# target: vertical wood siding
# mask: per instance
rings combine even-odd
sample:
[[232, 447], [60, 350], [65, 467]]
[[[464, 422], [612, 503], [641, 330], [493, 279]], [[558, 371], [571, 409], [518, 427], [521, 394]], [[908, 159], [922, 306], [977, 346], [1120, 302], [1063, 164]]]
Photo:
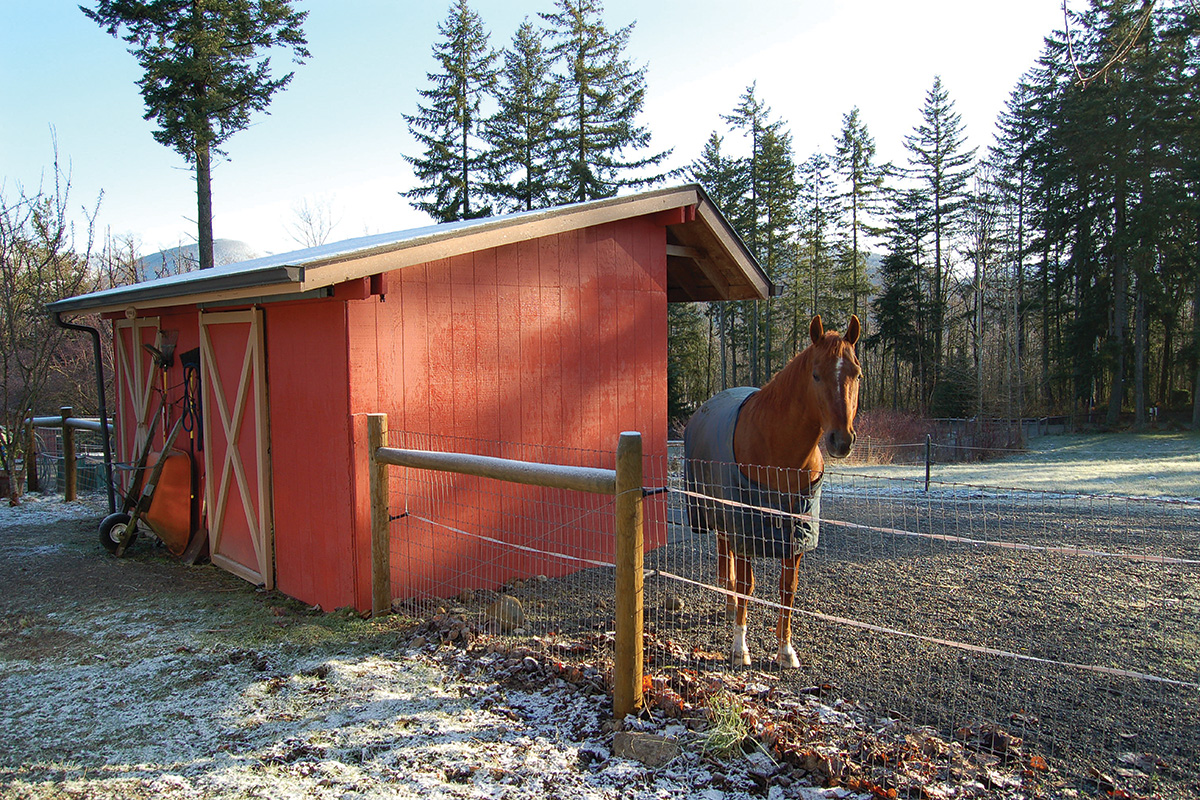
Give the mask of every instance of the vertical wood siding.
[[[348, 301], [350, 410], [355, 415], [386, 411], [392, 431], [595, 452], [591, 465], [611, 467], [617, 435], [624, 430], [642, 431], [648, 456], [665, 459], [667, 315], [665, 229], [649, 219], [632, 219], [409, 267], [388, 276], [388, 296]], [[494, 586], [505, 578], [568, 572], [571, 567], [403, 519], [393, 526], [392, 558], [394, 595], [451, 594], [466, 586]], [[605, 507], [612, 503], [608, 498], [548, 497], [546, 490], [508, 485], [500, 492], [467, 479], [444, 479], [440, 491], [456, 497], [453, 526], [521, 544], [537, 543], [563, 522], [553, 503], [569, 508]], [[369, 522], [357, 487], [354, 548], [365, 552]], [[601, 531], [591, 541], [572, 543], [597, 557], [611, 557], [611, 536]], [[369, 604], [369, 578], [358, 570], [355, 605]], [[280, 586], [284, 589], [284, 522], [279, 518]], [[647, 547], [661, 545], [666, 530], [653, 529]], [[279, 370], [272, 355], [272, 386]], [[270, 337], [287, 335], [271, 325]], [[321, 561], [334, 570], [333, 557]]]

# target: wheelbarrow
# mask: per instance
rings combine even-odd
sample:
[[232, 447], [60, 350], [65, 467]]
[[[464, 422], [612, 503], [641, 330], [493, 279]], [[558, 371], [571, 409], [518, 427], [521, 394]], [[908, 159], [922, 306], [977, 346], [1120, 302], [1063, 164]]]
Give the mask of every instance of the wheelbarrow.
[[[135, 477], [123, 501], [122, 510], [105, 517], [99, 525], [100, 544], [110, 553], [120, 558], [136, 537], [139, 521], [144, 522], [176, 557], [183, 554], [191, 537], [192, 460], [188, 453], [172, 448], [185, 420], [182, 415], [171, 429], [160, 452], [152, 454], [153, 425], [135, 468]], [[153, 455], [156, 461], [146, 474], [146, 465]]]

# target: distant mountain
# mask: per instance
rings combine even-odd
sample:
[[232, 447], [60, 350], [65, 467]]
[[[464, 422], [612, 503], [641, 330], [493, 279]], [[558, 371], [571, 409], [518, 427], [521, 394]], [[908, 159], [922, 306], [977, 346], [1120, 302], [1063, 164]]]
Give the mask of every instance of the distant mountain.
[[[197, 244], [189, 244], [164, 250], [141, 258], [138, 263], [140, 280], [148, 280], [198, 269], [199, 261], [199, 249]], [[214, 267], [256, 258], [262, 254], [243, 241], [217, 238], [214, 242]]]

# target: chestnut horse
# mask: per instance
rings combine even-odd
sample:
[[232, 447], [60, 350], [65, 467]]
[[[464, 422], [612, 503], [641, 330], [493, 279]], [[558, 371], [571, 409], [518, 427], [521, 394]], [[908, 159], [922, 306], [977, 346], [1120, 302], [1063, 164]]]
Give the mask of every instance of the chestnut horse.
[[[819, 494], [824, 462], [819, 444], [825, 431], [825, 449], [832, 458], [847, 457], [853, 445], [861, 370], [854, 348], [860, 334], [860, 320], [852, 315], [844, 336], [825, 331], [819, 315], [810, 324], [811, 345], [793, 358], [762, 390], [746, 387], [727, 390], [708, 400], [689, 420], [684, 434], [689, 523], [693, 530], [716, 532], [719, 585], [739, 595], [750, 596], [755, 588], [751, 557], [771, 557], [781, 559], [777, 662], [783, 667], [798, 668], [799, 661], [791, 642], [791, 614], [798, 582], [798, 564], [804, 552], [816, 547], [819, 531]], [[730, 594], [727, 607], [735, 622], [731, 661], [736, 664], [750, 664], [746, 641], [747, 599]]]

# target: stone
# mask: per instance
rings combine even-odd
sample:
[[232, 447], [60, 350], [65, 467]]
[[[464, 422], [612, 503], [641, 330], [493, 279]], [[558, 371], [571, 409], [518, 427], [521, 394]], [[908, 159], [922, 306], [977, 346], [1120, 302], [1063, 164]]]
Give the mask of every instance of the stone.
[[662, 736], [639, 732], [621, 731], [614, 734], [613, 752], [615, 756], [638, 761], [646, 766], [654, 768], [661, 767], [680, 755], [681, 747], [676, 741]]
[[461, 604], [468, 605], [474, 602], [475, 596], [474, 591], [469, 588], [463, 588], [457, 596], [457, 601]]
[[685, 607], [685, 604], [682, 598], [674, 594], [668, 594], [665, 599], [665, 606], [666, 610], [672, 613], [679, 613], [683, 611]]
[[510, 595], [503, 595], [485, 610], [485, 618], [497, 625], [501, 632], [509, 633], [525, 626], [525, 616], [520, 601]]

